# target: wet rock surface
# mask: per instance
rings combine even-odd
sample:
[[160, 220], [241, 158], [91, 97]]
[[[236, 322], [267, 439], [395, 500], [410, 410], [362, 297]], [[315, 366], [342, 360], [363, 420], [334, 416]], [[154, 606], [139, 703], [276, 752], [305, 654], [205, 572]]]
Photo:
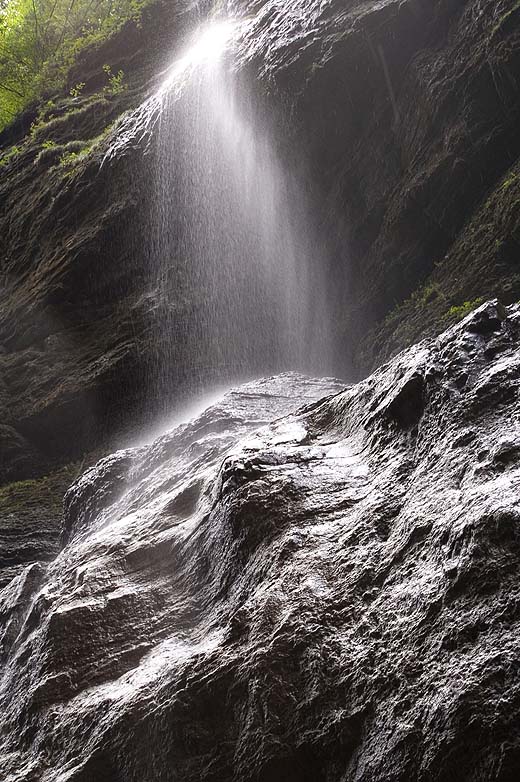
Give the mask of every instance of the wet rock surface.
[[288, 374], [241, 386], [196, 418], [146, 445], [112, 454], [82, 476], [66, 494], [63, 550], [51, 564], [30, 564], [0, 592], [3, 666], [0, 698], [3, 717], [1, 765], [5, 782], [158, 782], [162, 780], [320, 781], [517, 780], [520, 767], [520, 702], [518, 610], [520, 525], [520, 307], [502, 308], [492, 301], [436, 339], [410, 348], [355, 387]]

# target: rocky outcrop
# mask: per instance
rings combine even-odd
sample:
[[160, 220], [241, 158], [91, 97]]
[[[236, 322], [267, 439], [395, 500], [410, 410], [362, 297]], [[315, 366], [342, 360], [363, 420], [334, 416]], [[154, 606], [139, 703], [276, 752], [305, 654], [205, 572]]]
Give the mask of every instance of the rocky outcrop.
[[[520, 16], [517, 0], [441, 0], [352, 0], [348, 3], [303, 0], [281, 7], [273, 0], [252, 3], [229, 2], [230, 12], [251, 18], [249, 33], [243, 43], [242, 64], [273, 116], [292, 117], [282, 133], [289, 161], [295, 148], [307, 152], [311, 188], [330, 255], [330, 300], [338, 327], [336, 370], [341, 377], [361, 375], [425, 333], [437, 333], [458, 315], [460, 306], [497, 295], [507, 304], [520, 296], [516, 264], [518, 240], [518, 23]], [[162, 71], [181, 51], [187, 33], [210, 5], [163, 1], [152, 4], [138, 27], [130, 23], [99, 49], [85, 53], [72, 71], [65, 94], [49, 96], [1, 134], [0, 239], [1, 275], [0, 310], [0, 481], [43, 474], [113, 437], [129, 421], [141, 418], [153, 405], [149, 366], [166, 361], [168, 346], [155, 344], [152, 333], [154, 320], [162, 316], [149, 272], [146, 180], [151, 168], [141, 148], [100, 168], [107, 141], [120, 114], [140, 104], [156, 87]], [[182, 356], [170, 371], [170, 387], [177, 394], [184, 375]], [[123, 89], [113, 85], [103, 66], [124, 74]], [[85, 83], [80, 95], [67, 92]]]
[[393, 782], [408, 780], [514, 782], [520, 769], [518, 592], [520, 529], [520, 307], [505, 309], [492, 301], [440, 336], [406, 351], [358, 385], [344, 388], [333, 380], [310, 380], [293, 373], [249, 384], [231, 392], [199, 416], [147, 445], [113, 454], [83, 475], [66, 494], [63, 550], [50, 565], [30, 564], [1, 593], [3, 671], [1, 689], [3, 721], [1, 763], [5, 782], [155, 782], [168, 779], [213, 781], [345, 780]]

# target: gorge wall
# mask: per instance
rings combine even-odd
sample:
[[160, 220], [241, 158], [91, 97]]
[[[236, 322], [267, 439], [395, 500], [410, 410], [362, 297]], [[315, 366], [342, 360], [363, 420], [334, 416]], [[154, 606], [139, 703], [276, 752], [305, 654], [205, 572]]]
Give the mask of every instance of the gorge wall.
[[[295, 147], [304, 150], [312, 195], [329, 248], [329, 277], [335, 301], [337, 339], [336, 374], [355, 379], [422, 335], [440, 331], [481, 297], [498, 296], [506, 304], [518, 299], [519, 113], [519, 5], [513, 0], [438, 0], [373, 0], [321, 3], [308, 0], [287, 4], [269, 1], [229, 4], [231, 13], [254, 16], [243, 51], [241, 67], [252, 76], [267, 107], [276, 116], [291, 116], [283, 151], [289, 156]], [[34, 106], [1, 134], [0, 231], [1, 252], [0, 353], [0, 473], [3, 481], [39, 475], [90, 452], [121, 430], [125, 419], [139, 420], [150, 401], [150, 388], [144, 380], [150, 360], [161, 362], [161, 345], [155, 344], [152, 326], [160, 307], [149, 285], [142, 218], [150, 195], [142, 184], [147, 161], [138, 145], [99, 168], [117, 117], [145, 100], [182, 48], [182, 41], [205, 12], [204, 3], [158, 2], [145, 11], [141, 25], [129, 24], [99, 49], [83, 54], [71, 72], [67, 90]], [[74, 98], [68, 91], [80, 83], [85, 85]], [[123, 88], [112, 76], [123, 70]]]
[[[195, 261], [176, 238], [151, 231], [158, 167], [156, 130], [125, 135], [126, 121], [154, 95], [215, 1], [158, 0], [103, 44], [80, 54], [61, 93], [46, 95], [0, 133], [0, 774], [8, 782], [344, 782], [517, 782], [520, 768], [518, 658], [520, 287], [518, 264], [520, 185], [520, 2], [513, 0], [229, 0], [217, 5], [245, 23], [232, 71], [268, 119], [278, 155], [304, 186], [319, 247], [302, 230], [301, 245], [325, 281], [333, 335], [332, 378], [288, 372], [237, 386], [179, 419], [179, 405], [198, 396], [191, 372], [199, 335], [185, 330], [211, 303], [212, 275], [190, 288], [182, 271]], [[172, 192], [177, 158], [162, 185], [163, 233], [183, 220]], [[275, 329], [269, 311], [247, 326], [264, 346], [263, 330]], [[166, 246], [172, 264], [160, 279], [154, 265]], [[148, 429], [165, 411], [173, 416], [157, 438]], [[255, 181], [266, 158], [259, 157], [248, 176]], [[176, 141], [189, 143], [190, 121]], [[214, 232], [225, 239], [224, 220]], [[255, 296], [241, 302], [246, 313]]]

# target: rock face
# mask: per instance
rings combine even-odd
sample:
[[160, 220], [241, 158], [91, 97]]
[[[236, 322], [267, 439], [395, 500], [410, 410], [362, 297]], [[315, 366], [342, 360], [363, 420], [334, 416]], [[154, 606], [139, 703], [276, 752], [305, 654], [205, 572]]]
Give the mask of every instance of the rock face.
[[14, 483], [0, 488], [0, 588], [21, 572], [26, 565], [35, 561], [47, 561], [53, 559], [59, 551], [60, 534], [62, 523], [62, 497], [77, 476], [83, 471], [80, 464], [68, 466], [40, 479]]
[[[70, 87], [82, 81], [87, 86], [78, 98], [65, 94], [30, 110], [0, 136], [6, 150], [18, 152], [3, 161], [0, 189], [0, 249], [2, 281], [0, 307], [0, 482], [40, 475], [91, 450], [121, 423], [119, 399], [125, 395], [128, 416], [144, 393], [142, 356], [154, 353], [149, 337], [150, 314], [144, 270], [146, 259], [142, 244], [135, 237], [141, 227], [137, 216], [146, 209], [146, 196], [134, 180], [143, 155], [102, 169], [103, 143], [119, 115], [141, 103], [154, 73], [162, 70], [184, 28], [180, 12], [170, 10], [167, 21], [160, 14], [163, 4], [155, 4], [139, 29], [130, 24], [96, 53], [85, 56], [70, 76]], [[125, 90], [113, 95], [107, 88], [107, 75], [102, 71], [103, 62], [125, 73]]]
[[397, 0], [337, 3], [300, 0], [280, 19], [276, 0], [266, 2], [252, 29], [250, 46], [258, 58], [260, 73], [291, 93], [314, 170], [314, 180], [324, 204], [323, 218], [335, 243], [335, 284], [342, 280], [344, 351], [350, 351], [351, 373], [363, 374], [423, 335], [443, 332], [452, 306], [497, 295], [506, 303], [518, 302], [520, 291], [517, 260], [520, 237], [518, 168], [520, 141], [517, 129], [520, 116], [520, 8], [517, 2]]
[[[293, 125], [284, 128], [285, 152], [305, 148], [310, 165], [309, 176], [319, 221], [331, 243], [330, 293], [341, 335], [337, 374], [358, 377], [424, 334], [441, 332], [452, 317], [451, 308], [498, 295], [506, 305], [520, 298], [520, 280], [517, 269], [519, 181], [519, 7], [516, 0], [367, 0], [239, 1], [229, 0], [229, 12], [252, 19], [241, 62], [272, 115], [291, 116]], [[41, 474], [83, 454], [122, 426], [120, 399], [125, 396], [127, 418], [140, 416], [150, 399], [149, 364], [164, 359], [165, 346], [153, 345], [151, 326], [160, 314], [147, 266], [147, 194], [141, 174], [151, 170], [140, 149], [99, 169], [113, 124], [122, 113], [140, 104], [156, 88], [162, 70], [178, 56], [188, 31], [212, 4], [163, 1], [151, 5], [139, 27], [130, 24], [99, 50], [84, 54], [73, 70], [65, 92], [30, 110], [0, 136], [3, 149], [0, 209], [0, 481]], [[112, 94], [104, 68], [123, 71], [125, 90]], [[68, 88], [85, 82], [81, 96], [70, 97]], [[172, 370], [172, 388], [184, 372], [180, 365]]]
[[410, 348], [355, 387], [288, 374], [239, 387], [189, 423], [180, 425], [154, 442], [107, 457], [81, 477], [66, 495], [62, 551], [50, 565], [32, 564], [6, 586], [0, 596], [3, 640], [1, 765], [5, 782], [157, 782], [161, 780], [358, 782], [516, 780], [520, 769], [520, 636], [518, 631], [520, 524], [520, 308], [490, 302], [436, 339]]

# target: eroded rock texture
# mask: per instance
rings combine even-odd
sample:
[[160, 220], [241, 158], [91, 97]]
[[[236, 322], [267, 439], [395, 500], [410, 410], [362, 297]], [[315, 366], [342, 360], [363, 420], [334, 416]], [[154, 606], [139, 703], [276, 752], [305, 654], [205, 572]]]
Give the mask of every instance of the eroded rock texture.
[[242, 386], [195, 418], [148, 445], [111, 455], [81, 477], [66, 495], [64, 548], [52, 564], [29, 566], [1, 592], [3, 669], [0, 695], [3, 718], [1, 766], [5, 782], [157, 782], [161, 780], [295, 782], [406, 782], [410, 780], [514, 782], [520, 770], [520, 708], [518, 607], [520, 530], [520, 308], [489, 303], [436, 339], [407, 350], [359, 385], [346, 388], [331, 380], [316, 381], [290, 374]]
[[[229, 13], [251, 19], [250, 35], [242, 42], [241, 69], [270, 117], [288, 118], [279, 137], [289, 164], [293, 149], [304, 151], [317, 218], [330, 245], [330, 303], [338, 314], [337, 375], [362, 375], [409, 343], [446, 327], [451, 307], [498, 295], [506, 304], [519, 300], [518, 252], [519, 156], [519, 7], [516, 0], [259, 0], [229, 0]], [[0, 481], [39, 475], [84, 453], [122, 427], [126, 415], [135, 421], [151, 403], [150, 362], [165, 362], [167, 347], [153, 342], [153, 322], [162, 315], [149, 267], [146, 181], [153, 179], [153, 169], [140, 147], [99, 170], [113, 122], [125, 111], [136, 107], [158, 87], [163, 69], [180, 55], [189, 32], [213, 4], [165, 0], [152, 4], [139, 28], [130, 24], [99, 50], [85, 53], [72, 71], [64, 94], [30, 110], [0, 137], [4, 152], [0, 190]], [[104, 68], [124, 72], [125, 91], [112, 95]], [[184, 372], [182, 358], [172, 367], [170, 388], [176, 390]], [[80, 82], [86, 84], [80, 96], [72, 98], [67, 90]]]

